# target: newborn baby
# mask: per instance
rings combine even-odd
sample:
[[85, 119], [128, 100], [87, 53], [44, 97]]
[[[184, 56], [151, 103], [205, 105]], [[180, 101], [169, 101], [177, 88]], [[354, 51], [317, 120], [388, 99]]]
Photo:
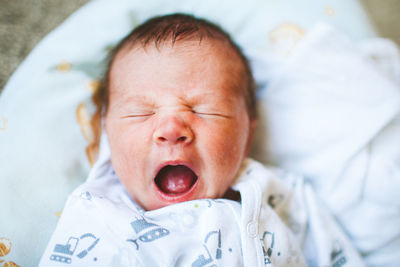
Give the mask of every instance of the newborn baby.
[[218, 27], [204, 20], [181, 14], [174, 14], [151, 19], [135, 29], [114, 49], [100, 94], [103, 105], [104, 129], [101, 139], [99, 159], [91, 171], [88, 181], [73, 192], [69, 198], [57, 227], [41, 260], [40, 266], [112, 266], [304, 266], [363, 266], [359, 256], [335, 222], [316, 200], [312, 190], [302, 179], [262, 165], [246, 157], [256, 122], [255, 85], [248, 62], [229, 36]]
[[135, 201], [146, 210], [152, 210], [183, 201], [206, 198], [220, 198], [228, 193], [241, 164], [247, 152], [254, 127], [256, 110], [254, 96], [254, 83], [247, 61], [228, 36], [216, 27], [203, 21], [196, 21], [189, 17], [172, 16], [162, 19], [153, 20], [138, 28], [116, 48], [107, 77], [105, 107], [105, 127], [109, 140], [111, 151], [111, 161], [117, 175]]

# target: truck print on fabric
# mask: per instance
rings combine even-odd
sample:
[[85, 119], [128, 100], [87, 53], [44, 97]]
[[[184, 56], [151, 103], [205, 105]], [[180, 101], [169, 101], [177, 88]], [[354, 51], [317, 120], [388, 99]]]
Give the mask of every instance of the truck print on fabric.
[[[53, 253], [50, 257], [50, 260], [58, 262], [67, 264], [71, 264], [74, 255], [79, 259], [85, 258], [88, 254], [98, 243], [100, 239], [90, 233], [86, 233], [78, 238], [71, 236], [65, 244], [56, 244], [54, 248]], [[93, 257], [93, 261], [97, 261], [97, 257]]]

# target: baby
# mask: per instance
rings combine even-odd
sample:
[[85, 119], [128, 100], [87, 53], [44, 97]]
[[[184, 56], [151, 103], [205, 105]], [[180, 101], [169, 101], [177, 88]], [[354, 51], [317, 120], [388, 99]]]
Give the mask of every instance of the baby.
[[109, 66], [99, 95], [103, 104], [104, 130], [101, 140], [99, 159], [93, 168], [87, 182], [74, 191], [68, 200], [56, 230], [42, 258], [40, 266], [62, 266], [66, 263], [73, 266], [301, 266], [313, 266], [363, 266], [361, 259], [330, 216], [321, 211], [309, 186], [300, 178], [267, 168], [252, 160], [246, 159], [256, 122], [255, 84], [246, 58], [226, 33], [214, 24], [188, 15], [174, 14], [151, 19], [138, 27], [117, 45], [111, 54]]
[[220, 198], [229, 193], [229, 189], [248, 150], [255, 123], [256, 110], [254, 92], [254, 82], [247, 61], [229, 37], [217, 27], [205, 21], [178, 15], [154, 19], [137, 28], [117, 46], [113, 55], [106, 81], [104, 102], [105, 106], [105, 127], [109, 140], [111, 151], [111, 161], [117, 175], [137, 204], [147, 210], [154, 210], [174, 203], [203, 198]]

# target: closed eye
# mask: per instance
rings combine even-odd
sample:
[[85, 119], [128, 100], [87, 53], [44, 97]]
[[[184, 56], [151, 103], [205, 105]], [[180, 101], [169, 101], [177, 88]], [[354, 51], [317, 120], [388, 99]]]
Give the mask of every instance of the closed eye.
[[156, 113], [147, 113], [143, 114], [131, 114], [123, 116], [121, 116], [121, 119], [128, 118], [144, 118], [149, 117], [155, 114]]
[[195, 114], [201, 116], [211, 116], [220, 117], [227, 118], [231, 118], [231, 116], [220, 113], [208, 112], [192, 111]]

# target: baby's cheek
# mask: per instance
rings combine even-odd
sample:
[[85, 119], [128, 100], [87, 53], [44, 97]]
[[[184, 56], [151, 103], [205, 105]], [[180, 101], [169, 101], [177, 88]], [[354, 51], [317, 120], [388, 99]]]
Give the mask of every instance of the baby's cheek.
[[210, 148], [212, 150], [219, 165], [222, 166], [233, 164], [240, 158], [241, 150], [241, 143], [240, 139], [234, 130], [229, 127], [227, 128], [223, 128], [216, 131], [211, 135], [212, 137]]
[[144, 142], [140, 142], [141, 136], [142, 135], [141, 131], [136, 131], [128, 124], [124, 123], [116, 123], [114, 124], [109, 124], [109, 129], [108, 134], [111, 152], [112, 156], [113, 154], [114, 161], [118, 160], [122, 164], [126, 164], [126, 162], [129, 162], [136, 153], [134, 152], [142, 149], [140, 145]]

